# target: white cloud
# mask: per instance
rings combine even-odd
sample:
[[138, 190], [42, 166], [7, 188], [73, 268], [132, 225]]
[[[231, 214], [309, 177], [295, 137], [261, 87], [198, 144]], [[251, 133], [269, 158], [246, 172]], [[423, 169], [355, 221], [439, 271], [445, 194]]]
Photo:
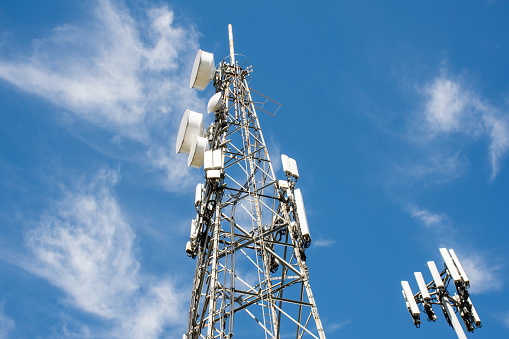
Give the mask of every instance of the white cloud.
[[63, 25], [54, 29], [50, 37], [33, 41], [33, 54], [19, 61], [0, 60], [0, 77], [22, 89], [47, 99], [81, 117], [101, 125], [123, 126], [124, 132], [135, 133], [133, 128], [129, 130], [127, 126], [140, 124], [152, 110], [159, 111], [169, 104], [175, 108], [175, 102], [184, 102], [193, 98], [193, 93], [187, 89], [178, 68], [182, 65], [179, 59], [196, 49], [196, 37], [194, 32], [173, 26], [173, 14], [166, 7], [149, 10], [146, 32], [138, 30], [138, 24], [124, 7], [113, 5], [110, 1], [102, 0], [97, 1], [94, 19], [84, 26], [76, 27], [69, 25]]
[[427, 103], [425, 112], [428, 123], [432, 126], [433, 129], [440, 131], [450, 131], [460, 128], [461, 119], [469, 100], [468, 94], [463, 92], [458, 83], [456, 83], [448, 79], [440, 77], [436, 79], [431, 85], [427, 87], [425, 91], [429, 98]]
[[347, 320], [338, 323], [334, 323], [326, 326], [327, 332], [328, 333], [332, 333], [342, 328], [351, 323], [351, 320]]
[[173, 145], [165, 147], [154, 145], [147, 152], [147, 157], [151, 162], [151, 166], [157, 169], [162, 170], [165, 174], [161, 180], [161, 184], [166, 187], [167, 190], [172, 191], [182, 191], [187, 187], [200, 181], [197, 177], [197, 171], [188, 170], [187, 161], [187, 156], [175, 153]]
[[487, 260], [486, 256], [484, 256], [478, 253], [473, 253], [464, 251], [464, 253], [457, 253], [459, 259], [470, 281], [471, 286], [469, 290], [472, 293], [482, 293], [502, 290], [503, 282], [498, 272], [500, 268], [497, 264], [491, 261]]
[[441, 226], [443, 222], [445, 217], [441, 215], [435, 214], [427, 210], [421, 209], [415, 206], [411, 206], [409, 209], [410, 215], [411, 213], [412, 218], [416, 219], [423, 223], [426, 227], [439, 226]]
[[55, 210], [47, 212], [26, 237], [27, 246], [35, 259], [25, 264], [25, 268], [61, 289], [68, 297], [68, 302], [80, 309], [111, 321], [115, 325], [108, 337], [129, 338], [157, 338], [168, 326], [180, 324], [183, 320], [183, 296], [177, 292], [170, 279], [159, 279], [139, 273], [139, 263], [134, 257], [133, 243], [135, 238], [130, 226], [125, 221], [120, 208], [111, 191], [117, 180], [117, 173], [105, 169], [88, 183], [81, 184], [72, 192], [67, 192], [64, 198], [56, 204]]
[[[463, 79], [456, 79], [444, 73], [426, 85], [422, 93], [426, 100], [422, 114], [423, 121], [418, 119], [417, 133], [421, 138], [415, 136], [415, 130], [412, 131], [412, 139], [418, 139], [425, 153], [431, 153], [430, 159], [438, 158], [445, 159], [458, 159], [458, 155], [464, 146], [485, 136], [490, 140], [489, 155], [492, 172], [490, 177], [494, 180], [501, 168], [500, 162], [509, 149], [509, 116], [500, 109], [491, 105], [477, 93], [468, 89]], [[442, 163], [428, 163], [428, 165], [420, 165], [437, 172], [441, 172]], [[462, 170], [461, 166], [454, 166], [457, 170], [450, 173], [450, 177], [454, 178], [461, 174]]]
[[506, 154], [509, 149], [509, 122], [507, 117], [496, 117], [492, 115], [487, 115], [483, 117], [487, 128], [490, 135], [491, 142], [489, 147], [490, 157], [492, 169], [492, 179], [494, 179], [500, 170], [500, 159]]
[[6, 315], [4, 311], [4, 302], [0, 303], [0, 338], [8, 338], [8, 333], [15, 328], [15, 321]]
[[[63, 24], [53, 29], [50, 35], [33, 41], [31, 55], [10, 59], [0, 55], [0, 78], [23, 90], [44, 98], [65, 111], [68, 117], [83, 119], [112, 132], [120, 137], [126, 137], [143, 145], [145, 153], [136, 158], [140, 165], [150, 170], [161, 169], [173, 175], [181, 170], [180, 161], [173, 165], [174, 160], [162, 155], [160, 149], [174, 149], [166, 144], [176, 135], [180, 119], [185, 108], [192, 108], [203, 104], [197, 97], [197, 92], [188, 88], [190, 67], [197, 49], [197, 34], [192, 27], [179, 27], [174, 22], [174, 14], [167, 7], [151, 8], [134, 18], [122, 3], [105, 0], [96, 0], [91, 17], [78, 24]], [[166, 186], [173, 190], [177, 179], [167, 181]], [[97, 146], [107, 148], [111, 145]], [[179, 187], [186, 186], [179, 182]]]
[[336, 240], [330, 239], [318, 239], [313, 241], [313, 245], [317, 247], [325, 247], [323, 248], [329, 247], [335, 244], [336, 242]]

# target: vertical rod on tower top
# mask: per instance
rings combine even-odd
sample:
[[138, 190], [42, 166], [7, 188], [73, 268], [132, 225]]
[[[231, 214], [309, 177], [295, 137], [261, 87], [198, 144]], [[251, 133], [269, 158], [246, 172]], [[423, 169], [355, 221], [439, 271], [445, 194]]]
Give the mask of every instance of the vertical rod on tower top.
[[230, 24], [228, 25], [229, 35], [229, 42], [230, 50], [231, 64], [234, 65], [235, 63], [234, 51], [233, 38], [232, 25]]

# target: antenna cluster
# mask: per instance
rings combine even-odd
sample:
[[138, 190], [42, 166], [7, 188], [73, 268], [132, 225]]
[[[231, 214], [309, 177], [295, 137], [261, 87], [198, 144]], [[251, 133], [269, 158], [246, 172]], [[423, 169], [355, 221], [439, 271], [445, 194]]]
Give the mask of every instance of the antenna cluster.
[[[449, 325], [453, 327], [459, 339], [466, 339], [466, 336], [455, 313], [459, 313], [468, 332], [474, 332], [474, 328], [481, 328], [481, 321], [475, 309], [469, 296], [468, 289], [470, 286], [470, 282], [460, 262], [453, 249], [440, 248], [440, 252], [444, 262], [444, 268], [440, 273], [434, 261], [428, 261], [427, 264], [433, 279], [430, 283], [426, 284], [421, 272], [413, 272], [419, 289], [417, 294], [413, 294], [408, 281], [401, 281], [402, 291], [408, 310], [411, 314], [414, 325], [419, 328], [421, 323], [420, 317], [421, 309], [427, 316], [427, 320], [431, 322], [435, 322], [437, 318], [434, 312], [432, 305], [439, 305]], [[450, 284], [455, 287], [454, 295], [449, 292]]]
[[293, 332], [296, 339], [311, 338], [325, 339], [325, 335], [311, 289], [305, 251], [312, 243], [301, 190], [295, 187], [299, 174], [296, 161], [283, 154], [281, 158], [287, 180], [277, 180], [271, 163], [247, 80], [252, 68], [242, 68], [235, 60], [232, 29], [229, 25], [230, 62], [222, 61], [216, 67], [213, 54], [199, 50], [192, 69], [190, 87], [203, 91], [212, 81], [215, 91], [207, 106], [207, 112], [215, 114], [213, 123], [204, 128], [203, 114], [189, 110], [184, 113], [176, 140], [176, 152], [188, 155], [187, 166], [204, 169], [205, 182], [196, 184], [195, 196], [196, 218], [191, 221], [190, 238], [186, 245], [186, 253], [197, 261], [191, 298], [187, 330], [183, 339], [213, 338], [230, 339], [234, 333], [234, 316], [245, 312], [263, 331], [265, 339], [280, 339], [282, 329]]

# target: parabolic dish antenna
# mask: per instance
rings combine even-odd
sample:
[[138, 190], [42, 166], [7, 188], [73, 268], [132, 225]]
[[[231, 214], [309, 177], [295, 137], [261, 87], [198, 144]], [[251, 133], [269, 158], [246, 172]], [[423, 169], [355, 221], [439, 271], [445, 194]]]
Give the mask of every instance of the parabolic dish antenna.
[[204, 154], [207, 146], [208, 140], [205, 138], [198, 136], [196, 136], [191, 147], [188, 158], [188, 167], [200, 168], [203, 164], [204, 160]]
[[176, 152], [188, 154], [191, 149], [193, 140], [196, 136], [200, 136], [203, 128], [203, 115], [199, 113], [186, 109], [181, 122], [177, 137], [176, 146]]
[[196, 56], [195, 61], [193, 65], [190, 81], [190, 88], [198, 89], [203, 91], [206, 87], [213, 77], [215, 72], [215, 66], [213, 54], [200, 50], [199, 50]]
[[222, 96], [222, 92], [217, 92], [219, 93], [214, 94], [210, 99], [207, 106], [207, 112], [210, 113], [218, 111], [219, 109], [222, 105], [222, 99], [221, 101]]

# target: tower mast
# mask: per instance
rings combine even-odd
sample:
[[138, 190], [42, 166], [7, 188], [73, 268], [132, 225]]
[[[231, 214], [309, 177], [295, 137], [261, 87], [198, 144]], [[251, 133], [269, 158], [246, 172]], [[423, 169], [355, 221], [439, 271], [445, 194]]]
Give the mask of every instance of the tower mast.
[[223, 60], [216, 69], [212, 54], [199, 50], [191, 77], [191, 87], [203, 90], [211, 80], [217, 93], [209, 100], [208, 111], [214, 114], [214, 122], [204, 130], [202, 114], [186, 110], [177, 139], [177, 152], [189, 154], [188, 165], [199, 168], [204, 167], [206, 182], [197, 186], [195, 201], [197, 215], [191, 224], [191, 236], [186, 248], [188, 255], [196, 259], [196, 267], [191, 296], [187, 330], [183, 339], [214, 338], [232, 338], [236, 324], [238, 329], [247, 328], [247, 321], [258, 325], [264, 338], [278, 339], [291, 333], [296, 339], [305, 338], [326, 339], [310, 285], [305, 252], [311, 241], [301, 191], [295, 187], [299, 176], [296, 161], [282, 154], [285, 180], [277, 180], [262, 132], [248, 83], [252, 67], [242, 68], [235, 59], [232, 28], [229, 24], [229, 39], [230, 51], [229, 62]]

